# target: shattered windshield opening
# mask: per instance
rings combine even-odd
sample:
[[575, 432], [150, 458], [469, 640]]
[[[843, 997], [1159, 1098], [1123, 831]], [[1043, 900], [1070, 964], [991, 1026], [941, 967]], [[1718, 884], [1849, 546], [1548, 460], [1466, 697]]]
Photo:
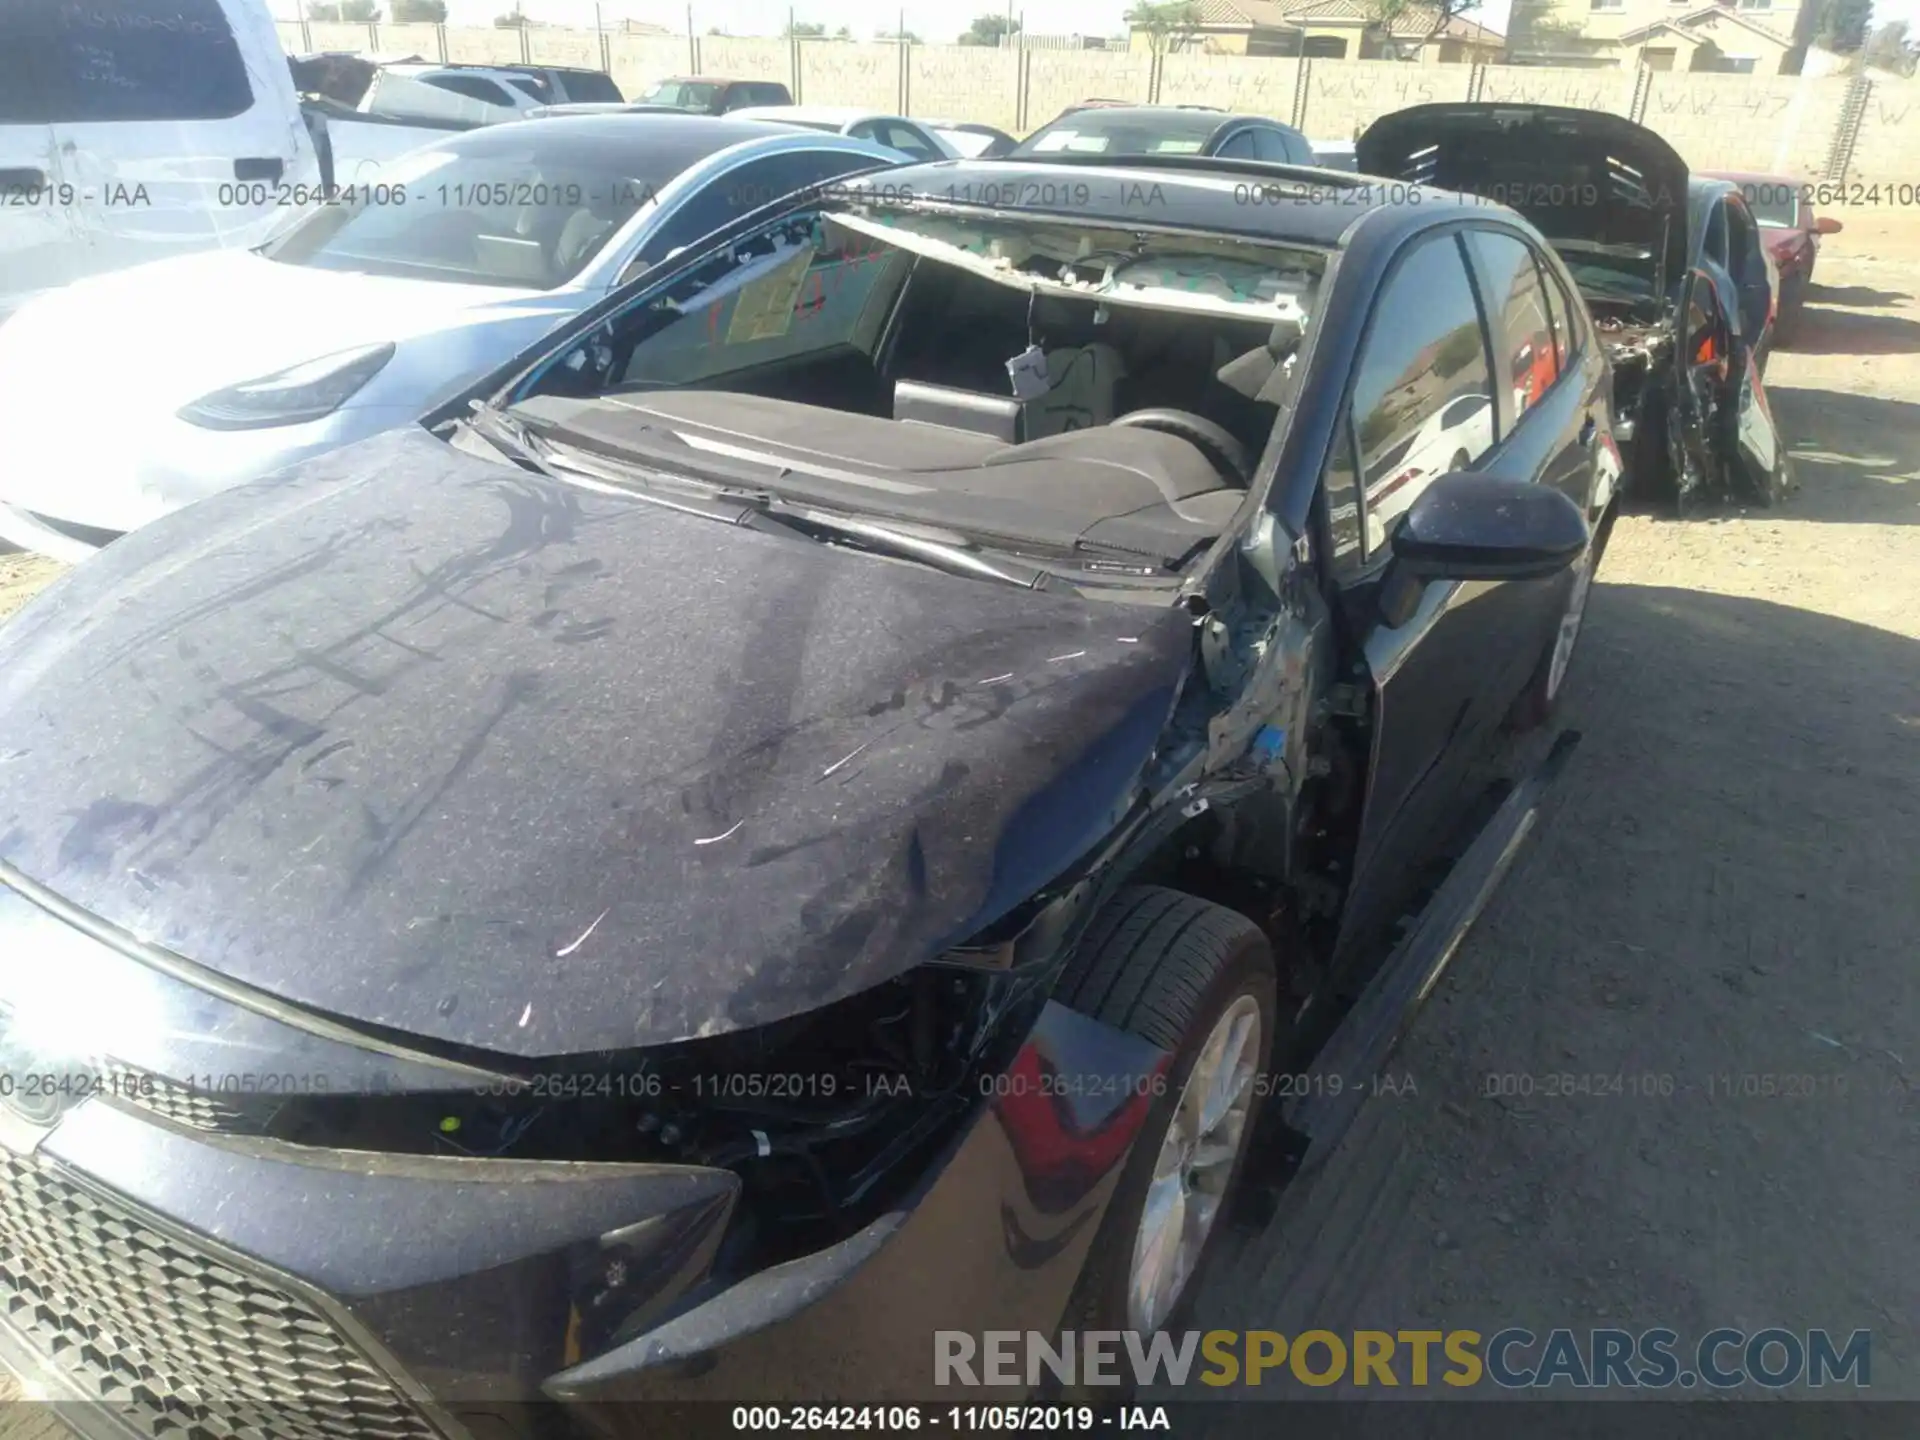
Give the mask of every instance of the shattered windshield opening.
[[1323, 252], [1212, 236], [921, 208], [868, 206], [792, 216], [734, 245], [562, 352], [513, 396], [510, 415], [549, 444], [584, 448], [614, 461], [852, 513], [936, 527], [940, 536], [1044, 557], [1081, 556], [1144, 578], [1179, 568], [1208, 546], [1236, 512], [1290, 398], [1295, 361], [1327, 259]]

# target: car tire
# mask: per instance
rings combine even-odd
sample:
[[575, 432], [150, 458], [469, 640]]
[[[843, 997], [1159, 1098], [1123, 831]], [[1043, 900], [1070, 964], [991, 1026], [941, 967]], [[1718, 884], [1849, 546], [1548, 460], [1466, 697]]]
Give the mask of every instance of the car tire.
[[[1273, 952], [1263, 931], [1244, 915], [1185, 893], [1152, 885], [1125, 889], [1095, 918], [1055, 997], [1073, 1008], [1167, 1050], [1172, 1056], [1163, 1092], [1153, 1097], [1063, 1321], [1063, 1328], [1078, 1332], [1177, 1329], [1184, 1319], [1219, 1241], [1260, 1115], [1266, 1070], [1277, 1032], [1278, 978]], [[1158, 1287], [1149, 1283], [1152, 1273], [1154, 1219], [1177, 1205], [1177, 1219], [1205, 1220], [1198, 1232], [1174, 1225], [1191, 1246], [1176, 1246], [1182, 1260]], [[1209, 1131], [1199, 1089], [1188, 1093], [1197, 1070], [1202, 1087], [1209, 1073], [1238, 1076]], [[1120, 1384], [1067, 1386], [1076, 1404], [1122, 1403], [1132, 1395], [1132, 1376], [1127, 1373]], [[1211, 1147], [1197, 1143], [1218, 1130], [1212, 1163], [1193, 1163]], [[1204, 1218], [1193, 1198], [1202, 1194], [1211, 1205]]]
[[1610, 537], [1617, 505], [1612, 505], [1594, 529], [1593, 541], [1573, 569], [1566, 605], [1525, 688], [1516, 699], [1509, 714], [1508, 729], [1521, 735], [1542, 728], [1552, 719], [1564, 694], [1566, 677], [1583, 625], [1585, 611], [1590, 599], [1592, 583]]

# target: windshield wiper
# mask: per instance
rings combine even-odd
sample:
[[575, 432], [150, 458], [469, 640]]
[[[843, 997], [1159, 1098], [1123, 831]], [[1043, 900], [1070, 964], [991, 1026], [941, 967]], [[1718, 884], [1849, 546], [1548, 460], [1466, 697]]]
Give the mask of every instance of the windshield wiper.
[[1029, 566], [1005, 566], [986, 559], [969, 546], [938, 540], [874, 522], [810, 508], [797, 508], [775, 499], [753, 517], [817, 540], [843, 538], [865, 549], [917, 561], [951, 573], [1001, 582], [1032, 590], [1051, 589], [1056, 578], [1051, 571]]
[[[499, 441], [486, 427], [475, 426], [488, 441], [523, 456], [544, 473], [564, 481], [571, 475], [617, 487], [640, 499], [706, 518], [757, 528], [777, 528], [818, 541], [845, 541], [867, 550], [913, 560], [947, 572], [1038, 590], [1053, 589], [1058, 578], [1053, 572], [1033, 566], [1000, 564], [982, 557], [973, 546], [943, 540], [860, 518], [796, 504], [763, 491], [642, 467], [574, 447], [554, 444], [496, 409], [474, 401], [474, 413], [502, 431]], [[688, 492], [690, 498], [730, 502], [744, 508], [730, 516], [675, 501], [671, 493], [675, 488]]]

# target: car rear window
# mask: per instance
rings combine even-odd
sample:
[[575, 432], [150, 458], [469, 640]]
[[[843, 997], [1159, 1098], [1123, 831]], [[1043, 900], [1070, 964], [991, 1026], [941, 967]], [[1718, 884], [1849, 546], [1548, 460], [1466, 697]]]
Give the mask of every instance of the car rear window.
[[1014, 157], [1067, 153], [1129, 155], [1199, 153], [1221, 125], [1222, 116], [1168, 111], [1147, 114], [1096, 110], [1069, 114], [1036, 131], [1011, 152]]
[[570, 101], [585, 103], [624, 103], [625, 97], [612, 77], [602, 72], [586, 71], [566, 71], [559, 76]]
[[704, 109], [710, 106], [719, 94], [719, 85], [708, 82], [664, 81], [655, 86], [644, 98], [644, 102], [690, 109]]
[[216, 0], [10, 0], [0, 6], [0, 123], [167, 122], [228, 119], [243, 113], [252, 105], [252, 92], [236, 40]]

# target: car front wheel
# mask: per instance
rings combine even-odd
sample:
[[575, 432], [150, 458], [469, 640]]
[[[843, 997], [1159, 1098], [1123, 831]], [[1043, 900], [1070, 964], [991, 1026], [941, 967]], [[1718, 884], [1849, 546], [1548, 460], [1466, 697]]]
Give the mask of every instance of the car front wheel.
[[[1142, 885], [1121, 892], [1094, 922], [1057, 997], [1081, 1011], [1170, 1051], [1173, 1059], [1129, 1156], [1065, 1322], [1070, 1329], [1152, 1331], [1173, 1328], [1190, 1306], [1229, 1209], [1259, 1113], [1276, 1030], [1277, 980], [1273, 953], [1261, 928], [1237, 912], [1172, 889]], [[1126, 1398], [1103, 1386], [1107, 1400]]]

